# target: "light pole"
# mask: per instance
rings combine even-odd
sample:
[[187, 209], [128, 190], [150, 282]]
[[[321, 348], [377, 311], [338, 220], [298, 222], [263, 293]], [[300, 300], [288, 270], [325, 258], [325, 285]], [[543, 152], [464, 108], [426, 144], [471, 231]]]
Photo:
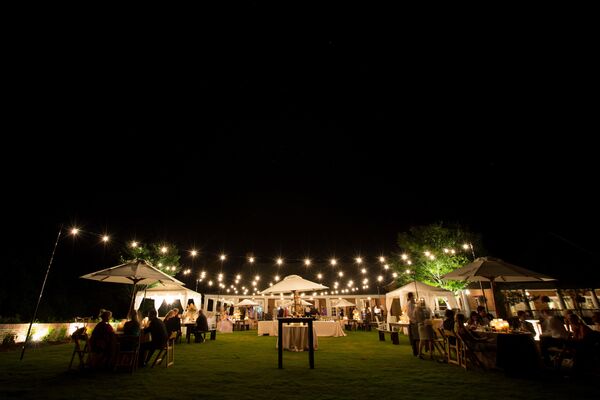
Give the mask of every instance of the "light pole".
[[[25, 340], [23, 344], [22, 351], [20, 356], [20, 360], [23, 359], [26, 348], [30, 335], [32, 327], [36, 317], [43, 294], [44, 290], [54, 257], [56, 249], [58, 245], [62, 232], [63, 226], [61, 223], [57, 236], [51, 255], [45, 276], [42, 285], [40, 292], [33, 315], [30, 323], [28, 329]], [[76, 228], [74, 228], [69, 232], [73, 235], [77, 235], [80, 231]]]

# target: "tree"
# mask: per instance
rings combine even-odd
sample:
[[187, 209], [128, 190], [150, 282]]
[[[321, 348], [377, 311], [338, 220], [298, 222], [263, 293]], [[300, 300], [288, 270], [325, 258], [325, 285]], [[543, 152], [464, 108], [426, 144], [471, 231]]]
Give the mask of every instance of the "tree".
[[135, 245], [137, 246], [127, 246], [122, 252], [120, 257], [122, 262], [125, 262], [136, 258], [143, 259], [150, 262], [155, 267], [159, 269], [163, 272], [171, 276], [175, 276], [181, 269], [180, 261], [180, 257], [177, 247], [171, 244], [157, 244], [155, 243], [148, 246]]
[[[457, 225], [448, 227], [440, 223], [422, 226], [411, 227], [408, 231], [398, 234], [398, 244], [402, 254], [407, 256], [407, 260], [394, 261], [393, 266], [399, 274], [398, 283], [402, 285], [415, 279], [431, 285], [454, 291], [462, 289], [468, 284], [459, 281], [443, 280], [442, 276], [470, 262], [473, 255], [471, 247], [464, 249], [463, 244], [469, 244], [475, 248], [480, 248], [481, 239], [479, 234], [473, 233]], [[410, 259], [411, 265], [407, 264]]]

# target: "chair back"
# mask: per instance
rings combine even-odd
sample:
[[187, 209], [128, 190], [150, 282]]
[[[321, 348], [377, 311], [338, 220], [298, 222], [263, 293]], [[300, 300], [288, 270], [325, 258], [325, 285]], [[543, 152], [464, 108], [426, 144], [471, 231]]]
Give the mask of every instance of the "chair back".
[[72, 336], [72, 340], [74, 344], [74, 348], [68, 369], [72, 369], [75, 358], [77, 356], [79, 362], [78, 365], [78, 369], [83, 369], [87, 366], [88, 362], [85, 358], [89, 356], [89, 338], [85, 330], [85, 327], [84, 327], [77, 330]]
[[118, 370], [125, 369], [131, 373], [137, 368], [139, 355], [140, 343], [141, 335], [117, 335], [118, 346], [116, 356], [114, 370]]
[[459, 346], [458, 341], [454, 332], [449, 330], [445, 330], [440, 328], [439, 331], [441, 335], [444, 339], [444, 343], [448, 364], [461, 365], [461, 352]]

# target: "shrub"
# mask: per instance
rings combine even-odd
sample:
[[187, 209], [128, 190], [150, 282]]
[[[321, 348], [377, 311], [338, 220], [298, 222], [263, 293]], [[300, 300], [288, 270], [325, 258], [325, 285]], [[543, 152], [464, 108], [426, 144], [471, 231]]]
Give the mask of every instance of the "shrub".
[[64, 341], [67, 337], [67, 328], [63, 326], [57, 329], [50, 329], [47, 335], [44, 337], [44, 341], [51, 342]]
[[13, 332], [9, 332], [5, 334], [2, 341], [2, 347], [7, 347], [14, 346], [16, 343], [16, 338], [17, 334]]

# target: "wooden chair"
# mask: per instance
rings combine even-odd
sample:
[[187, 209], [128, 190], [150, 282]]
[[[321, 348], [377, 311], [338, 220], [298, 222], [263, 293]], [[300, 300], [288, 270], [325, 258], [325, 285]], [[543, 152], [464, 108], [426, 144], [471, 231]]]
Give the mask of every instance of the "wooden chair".
[[453, 331], [440, 329], [440, 333], [444, 339], [444, 345], [448, 364], [452, 364], [461, 366], [461, 352], [459, 348], [459, 343]]
[[456, 337], [459, 348], [459, 352], [460, 364], [464, 369], [468, 369], [469, 365], [474, 366], [483, 370], [486, 369], [475, 353], [461, 337], [457, 333]]
[[432, 329], [433, 331], [432, 343], [433, 345], [433, 353], [437, 352], [442, 357], [441, 360], [445, 361], [447, 358], [446, 350], [445, 345], [445, 338], [443, 332], [442, 333], [440, 329]]
[[140, 335], [118, 335], [118, 346], [116, 356], [114, 369], [115, 371], [123, 369], [127, 370], [131, 373], [137, 369], [139, 355], [140, 341]]
[[83, 369], [87, 366], [86, 358], [89, 352], [89, 338], [85, 330], [85, 327], [79, 329], [72, 335], [72, 339], [74, 343], [74, 348], [68, 370], [72, 369], [74, 359], [77, 354], [79, 360], [78, 369]]
[[167, 368], [174, 365], [174, 343], [177, 336], [177, 332], [172, 332], [165, 345], [158, 353], [155, 358], [151, 366], [153, 368], [155, 365], [160, 364], [165, 360], [165, 367]]

